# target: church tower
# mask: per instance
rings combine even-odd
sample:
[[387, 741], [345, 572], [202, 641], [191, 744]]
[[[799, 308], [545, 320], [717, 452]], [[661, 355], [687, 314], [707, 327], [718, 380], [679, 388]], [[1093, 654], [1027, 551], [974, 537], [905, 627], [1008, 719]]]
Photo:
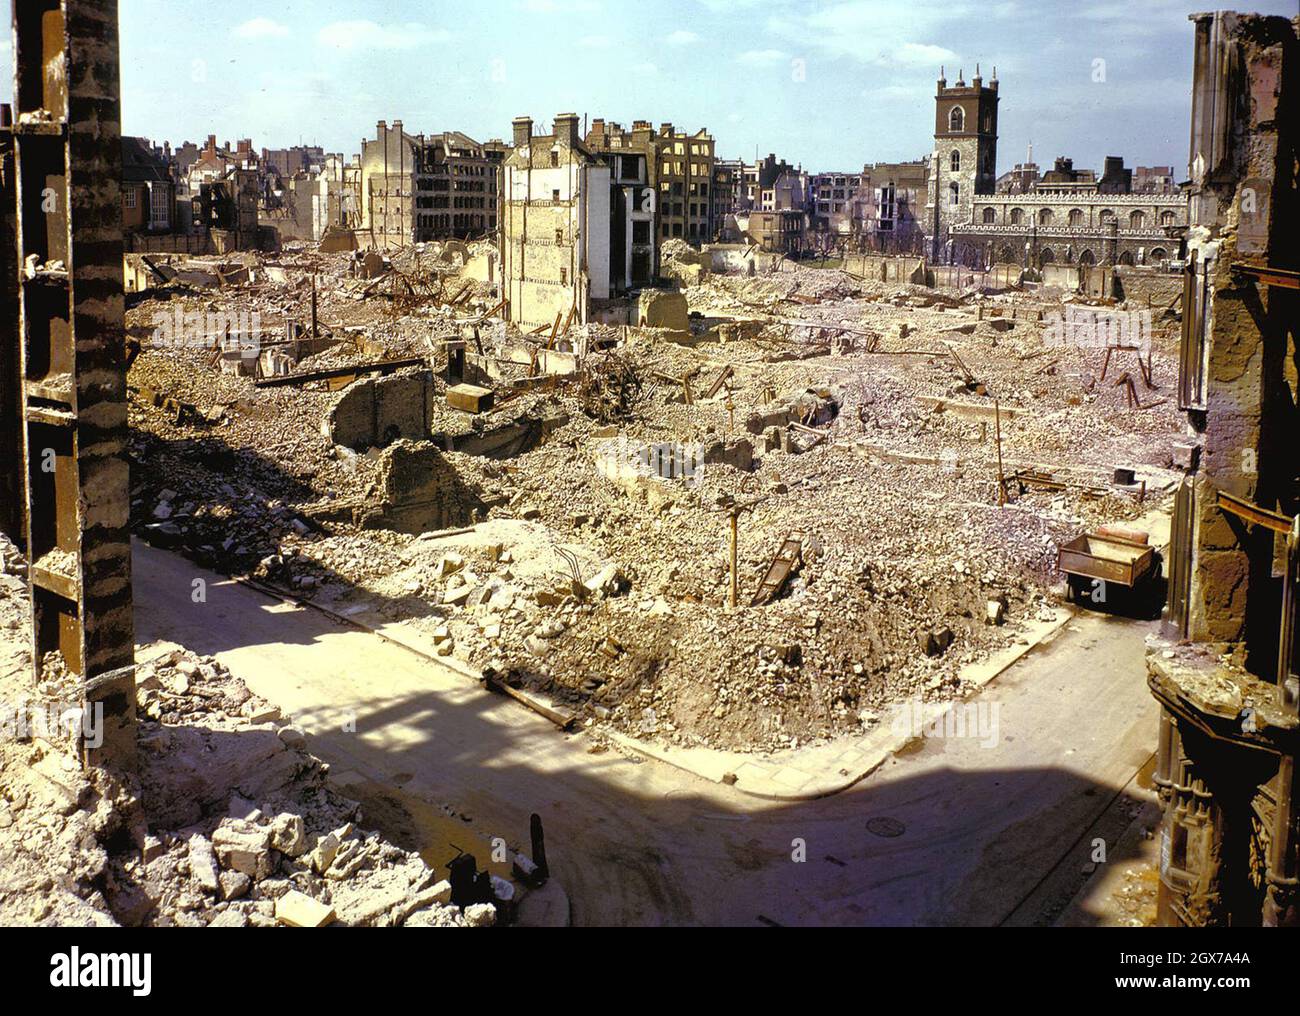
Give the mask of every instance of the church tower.
[[994, 194], [996, 183], [996, 162], [998, 83], [995, 67], [991, 81], [985, 87], [977, 64], [975, 77], [968, 86], [961, 71], [955, 84], [950, 88], [941, 68], [936, 94], [935, 148], [931, 158], [930, 183], [927, 195], [927, 222], [931, 232], [930, 254], [934, 261], [949, 261], [949, 231], [951, 226], [971, 222], [974, 196]]

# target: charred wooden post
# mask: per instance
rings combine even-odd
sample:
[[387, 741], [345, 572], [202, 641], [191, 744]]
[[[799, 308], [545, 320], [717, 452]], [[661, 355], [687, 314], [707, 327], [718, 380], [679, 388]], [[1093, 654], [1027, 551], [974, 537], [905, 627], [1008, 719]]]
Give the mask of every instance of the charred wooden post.
[[124, 357], [124, 303], [117, 0], [24, 0], [14, 4], [15, 118], [13, 131], [18, 210], [19, 315], [23, 448], [27, 494], [27, 538], [35, 671], [38, 677], [47, 654], [59, 651], [69, 672], [80, 677], [82, 707], [102, 716], [102, 739], [82, 741], [82, 763], [130, 768], [135, 758], [135, 690], [129, 518], [129, 473], [126, 455], [127, 409]]

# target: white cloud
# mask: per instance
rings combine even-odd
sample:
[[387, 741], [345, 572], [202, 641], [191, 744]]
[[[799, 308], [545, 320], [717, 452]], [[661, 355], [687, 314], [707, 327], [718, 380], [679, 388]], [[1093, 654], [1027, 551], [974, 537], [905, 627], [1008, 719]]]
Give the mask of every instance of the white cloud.
[[523, 9], [531, 13], [549, 14], [595, 13], [600, 10], [600, 4], [594, 0], [525, 0], [522, 4]]
[[668, 35], [665, 40], [668, 44], [676, 46], [683, 46], [693, 44], [699, 41], [699, 37], [696, 33], [685, 30], [677, 30]]
[[935, 6], [912, 4], [904, 18], [894, 16], [889, 5], [872, 0], [839, 0], [808, 11], [788, 11], [770, 16], [766, 23], [767, 30], [774, 36], [814, 48], [833, 58], [847, 56], [877, 66], [912, 66], [950, 62], [960, 58], [954, 51], [930, 41], [970, 37], [970, 24], [1007, 18], [1014, 9], [1011, 5], [972, 6], [967, 0], [954, 0]]
[[789, 59], [789, 55], [784, 51], [777, 49], [765, 49], [761, 50], [749, 50], [737, 55], [736, 62], [747, 66], [758, 67], [764, 67], [773, 66]]
[[658, 73], [658, 68], [656, 64], [652, 62], [643, 62], [632, 65], [630, 69], [632, 73], [644, 76], [652, 76]]
[[941, 46], [907, 42], [901, 45], [893, 54], [894, 62], [907, 65], [918, 65], [927, 66], [939, 63], [949, 63], [958, 60], [958, 54], [951, 50]]
[[246, 39], [256, 39], [286, 37], [291, 33], [288, 27], [265, 17], [257, 17], [240, 24], [233, 29], [233, 33], [236, 37]]
[[594, 49], [607, 49], [612, 45], [612, 41], [610, 37], [605, 35], [590, 35], [582, 38], [578, 41], [578, 45], [583, 48]]
[[318, 41], [323, 45], [343, 50], [382, 49], [402, 50], [446, 42], [450, 39], [450, 33], [444, 29], [430, 27], [417, 23], [382, 25], [370, 20], [350, 20], [330, 23], [321, 28], [318, 33]]

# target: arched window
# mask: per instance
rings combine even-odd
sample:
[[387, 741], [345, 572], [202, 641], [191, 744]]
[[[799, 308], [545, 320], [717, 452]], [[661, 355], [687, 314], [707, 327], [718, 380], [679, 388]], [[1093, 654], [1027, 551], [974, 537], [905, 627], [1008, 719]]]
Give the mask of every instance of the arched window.
[[1115, 212], [1110, 209], [1103, 209], [1099, 214], [1099, 220], [1102, 225], [1107, 225], [1115, 221], [1116, 217]]
[[1160, 226], [1173, 226], [1176, 222], [1176, 214], [1172, 211], [1167, 210], [1160, 213]]
[[1009, 245], [1004, 245], [1001, 249], [999, 255], [999, 259], [1002, 263], [1009, 264], [1015, 264], [1018, 260], [1014, 248]]
[[1084, 214], [1082, 210], [1077, 208], [1069, 211], [1068, 222], [1071, 227], [1081, 227], [1084, 223]]
[[1012, 225], [1023, 225], [1024, 213], [1023, 209], [1017, 207], [1012, 209], [1010, 215], [1010, 220]]
[[1079, 256], [1079, 265], [1091, 265], [1095, 264], [1095, 257], [1090, 249], [1084, 249]]
[[954, 172], [959, 172], [961, 168], [961, 156], [959, 150], [953, 150], [950, 157], [950, 169]]
[[964, 111], [960, 106], [951, 108], [949, 119], [949, 130], [955, 132], [961, 132], [964, 128]]
[[1163, 260], [1168, 257], [1167, 251], [1161, 247], [1155, 247], [1150, 251], [1149, 259], [1153, 261], [1158, 261]]
[[953, 182], [949, 184], [950, 204], [952, 206], [957, 206], [959, 203], [959, 186], [957, 182]]
[[994, 208], [990, 207], [983, 208], [982, 217], [983, 224], [993, 224], [996, 220], [996, 212]]
[[1038, 214], [1038, 221], [1039, 225], [1049, 225], [1052, 221], [1052, 211], [1048, 208], [1042, 208]]
[[1134, 257], [1131, 251], [1125, 251], [1119, 255], [1118, 264], [1126, 266], [1132, 266], [1134, 263]]
[[1144, 228], [1145, 222], [1145, 217], [1143, 212], [1139, 210], [1135, 210], [1130, 214], [1129, 221], [1130, 228], [1135, 229], [1140, 229]]
[[1043, 265], [1054, 262], [1055, 260], [1054, 254], [1050, 248], [1043, 248], [1039, 255], [1039, 261], [1040, 267]]

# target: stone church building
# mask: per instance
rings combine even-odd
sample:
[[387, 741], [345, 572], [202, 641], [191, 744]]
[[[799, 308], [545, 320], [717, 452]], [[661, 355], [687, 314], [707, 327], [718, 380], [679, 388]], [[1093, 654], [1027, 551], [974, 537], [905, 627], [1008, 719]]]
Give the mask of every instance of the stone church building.
[[997, 263], [1036, 269], [1048, 263], [1112, 265], [1160, 264], [1178, 257], [1187, 222], [1187, 198], [1179, 194], [1132, 193], [1132, 172], [1124, 169], [1122, 160], [1111, 157], [1100, 180], [1088, 171], [1073, 172], [1069, 160], [1058, 160], [1057, 170], [1029, 183], [1021, 193], [998, 193], [996, 172], [998, 95], [997, 69], [986, 85], [977, 70], [968, 86], [962, 73], [951, 87], [941, 72], [936, 93], [935, 147], [931, 156], [925, 221], [929, 237], [929, 254], [934, 262], [984, 267]]

